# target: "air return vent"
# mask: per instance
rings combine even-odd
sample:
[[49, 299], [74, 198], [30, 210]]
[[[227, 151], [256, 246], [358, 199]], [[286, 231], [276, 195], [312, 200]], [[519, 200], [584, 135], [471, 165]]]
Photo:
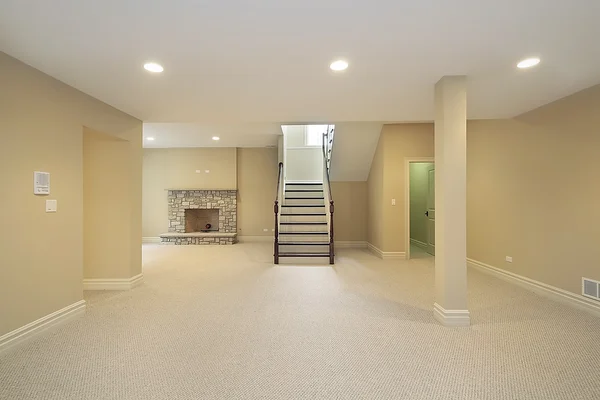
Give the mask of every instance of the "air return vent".
[[586, 278], [582, 278], [582, 294], [587, 297], [600, 301], [600, 282]]

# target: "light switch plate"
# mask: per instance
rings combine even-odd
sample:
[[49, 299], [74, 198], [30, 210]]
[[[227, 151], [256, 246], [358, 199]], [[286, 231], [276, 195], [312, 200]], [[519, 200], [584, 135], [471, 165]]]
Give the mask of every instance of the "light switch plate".
[[50, 213], [51, 212], [57, 212], [57, 200], [46, 200], [46, 212]]

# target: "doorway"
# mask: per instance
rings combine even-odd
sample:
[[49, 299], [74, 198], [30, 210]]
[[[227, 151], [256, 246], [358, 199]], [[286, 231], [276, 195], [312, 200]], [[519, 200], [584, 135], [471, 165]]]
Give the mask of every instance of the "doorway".
[[428, 258], [435, 255], [435, 165], [432, 158], [424, 159], [407, 159], [406, 166], [407, 175], [406, 184], [407, 199], [406, 204], [407, 208], [406, 213], [407, 229], [406, 238], [406, 258]]

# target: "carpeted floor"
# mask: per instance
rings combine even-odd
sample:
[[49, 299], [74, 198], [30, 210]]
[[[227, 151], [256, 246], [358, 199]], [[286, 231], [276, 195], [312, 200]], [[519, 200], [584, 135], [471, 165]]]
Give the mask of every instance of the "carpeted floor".
[[336, 266], [272, 266], [269, 243], [228, 246], [170, 246], [148, 245], [144, 247], [144, 285], [128, 292], [90, 292], [85, 295], [89, 308], [84, 316], [0, 354], [0, 399], [10, 399], [450, 399], [600, 399], [600, 319], [537, 296], [512, 285], [471, 270], [469, 274], [469, 293], [472, 327], [451, 329], [440, 326], [433, 318], [433, 258], [423, 256], [410, 261], [380, 260], [362, 250], [339, 250]]

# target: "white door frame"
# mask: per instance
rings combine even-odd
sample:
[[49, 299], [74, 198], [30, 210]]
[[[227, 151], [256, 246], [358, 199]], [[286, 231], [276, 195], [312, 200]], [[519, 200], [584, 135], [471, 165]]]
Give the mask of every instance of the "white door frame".
[[406, 259], [410, 259], [410, 215], [410, 163], [435, 163], [434, 157], [404, 157], [405, 179], [405, 237], [405, 255]]

